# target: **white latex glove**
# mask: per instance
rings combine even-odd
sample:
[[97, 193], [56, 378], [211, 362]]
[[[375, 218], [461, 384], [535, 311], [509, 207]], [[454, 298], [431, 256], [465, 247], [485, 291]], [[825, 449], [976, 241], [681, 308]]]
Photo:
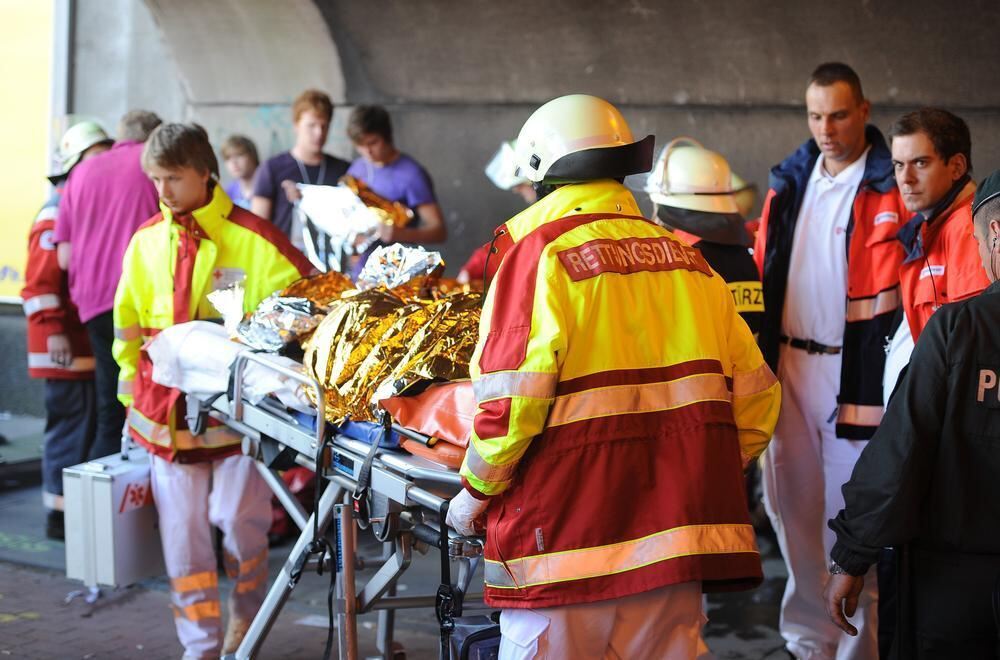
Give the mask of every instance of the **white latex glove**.
[[453, 498], [450, 502], [446, 519], [447, 524], [463, 536], [472, 536], [481, 535], [485, 530], [485, 526], [481, 520], [489, 504], [489, 500], [480, 500], [472, 496], [467, 490], [463, 489], [460, 493]]

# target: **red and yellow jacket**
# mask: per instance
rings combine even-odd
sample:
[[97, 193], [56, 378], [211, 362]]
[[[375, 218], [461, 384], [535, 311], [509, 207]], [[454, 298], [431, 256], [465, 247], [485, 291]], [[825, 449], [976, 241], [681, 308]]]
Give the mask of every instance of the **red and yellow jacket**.
[[152, 379], [152, 363], [142, 347], [143, 340], [172, 325], [196, 319], [219, 317], [206, 295], [235, 281], [244, 280], [244, 312], [252, 311], [265, 297], [314, 270], [304, 256], [270, 223], [234, 205], [219, 185], [214, 185], [211, 202], [186, 216], [176, 217], [161, 203], [161, 211], [136, 231], [123, 257], [123, 274], [116, 292], [114, 308], [115, 339], [112, 351], [120, 367], [119, 398], [128, 409], [130, 436], [152, 452], [166, 459], [187, 462], [212, 459], [238, 452], [241, 436], [216, 423], [198, 437], [188, 432], [184, 417], [186, 403], [180, 391], [156, 384]]
[[477, 498], [492, 498], [487, 511], [486, 601], [497, 607], [546, 607], [610, 599], [687, 581], [703, 581], [706, 591], [754, 586], [761, 578], [760, 562], [744, 494], [742, 467], [766, 447], [778, 415], [780, 389], [737, 312], [725, 281], [711, 270], [700, 253], [642, 216], [631, 194], [614, 180], [562, 186], [501, 227], [506, 245], [501, 265], [487, 295], [471, 371], [478, 407], [470, 446], [461, 470], [466, 488]]
[[971, 208], [976, 186], [970, 181], [959, 194], [954, 202], [938, 216], [920, 227], [920, 253], [906, 258], [900, 268], [900, 279], [903, 305], [914, 341], [918, 338], [934, 311], [944, 304], [960, 301], [978, 295], [990, 284], [983, 268], [973, 230]]
[[[53, 235], [61, 190], [58, 190], [39, 212], [29, 234], [28, 256], [25, 275], [25, 285], [21, 292], [24, 312], [27, 319], [28, 368], [30, 377], [63, 380], [93, 380], [95, 363], [87, 333], [69, 296], [67, 274], [59, 267]], [[50, 359], [48, 351], [48, 337], [59, 334], [65, 335], [69, 340], [73, 354], [73, 362], [67, 367], [56, 364]]]

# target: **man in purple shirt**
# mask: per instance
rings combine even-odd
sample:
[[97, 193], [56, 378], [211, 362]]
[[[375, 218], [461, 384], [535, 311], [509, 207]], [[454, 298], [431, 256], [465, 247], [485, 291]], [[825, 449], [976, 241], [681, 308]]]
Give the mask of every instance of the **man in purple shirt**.
[[352, 269], [352, 275], [356, 278], [371, 252], [379, 245], [397, 242], [419, 244], [444, 242], [448, 236], [442, 213], [436, 199], [430, 177], [421, 165], [411, 157], [400, 152], [394, 145], [391, 121], [388, 113], [382, 106], [357, 106], [351, 114], [347, 128], [348, 135], [361, 156], [352, 163], [346, 173], [367, 184], [375, 193], [388, 200], [405, 204], [415, 211], [415, 222], [407, 227], [399, 228], [386, 225], [379, 227], [379, 241], [369, 247]]
[[301, 247], [302, 238], [293, 232], [293, 204], [302, 196], [294, 184], [299, 183], [335, 186], [347, 169], [347, 162], [323, 152], [333, 114], [334, 106], [328, 95], [318, 90], [307, 90], [294, 100], [292, 108], [295, 143], [290, 151], [281, 153], [267, 160], [257, 169], [250, 209], [255, 214], [274, 223], [297, 246]]
[[54, 234], [60, 266], [68, 272], [70, 295], [87, 330], [96, 360], [95, 379], [97, 406], [97, 433], [88, 458], [93, 459], [113, 453], [119, 448], [125, 412], [117, 397], [118, 367], [110, 352], [114, 338], [112, 311], [115, 292], [121, 275], [123, 254], [135, 230], [158, 211], [158, 196], [155, 188], [141, 168], [140, 159], [144, 141], [161, 120], [152, 112], [133, 110], [123, 116], [118, 127], [119, 140], [111, 150], [87, 160], [73, 169], [64, 189]]

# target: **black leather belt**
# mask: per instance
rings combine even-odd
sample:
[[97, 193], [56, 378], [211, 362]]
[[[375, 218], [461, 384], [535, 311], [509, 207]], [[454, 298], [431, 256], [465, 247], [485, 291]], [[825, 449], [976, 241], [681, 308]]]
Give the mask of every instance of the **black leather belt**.
[[810, 339], [801, 339], [780, 335], [780, 343], [786, 344], [793, 348], [804, 350], [811, 354], [839, 354], [843, 348], [836, 346], [828, 346], [814, 341]]

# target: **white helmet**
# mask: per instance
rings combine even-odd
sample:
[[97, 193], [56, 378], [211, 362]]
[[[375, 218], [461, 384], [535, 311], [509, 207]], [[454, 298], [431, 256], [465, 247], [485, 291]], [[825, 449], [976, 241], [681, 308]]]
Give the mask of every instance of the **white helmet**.
[[48, 177], [51, 179], [58, 179], [67, 175], [78, 162], [85, 151], [96, 144], [114, 142], [96, 122], [87, 120], [77, 123], [70, 127], [63, 135], [57, 148], [56, 156], [59, 162], [59, 166], [55, 172]]
[[485, 169], [485, 173], [495, 186], [503, 190], [511, 190], [518, 185], [531, 183], [526, 178], [518, 175], [518, 167], [515, 154], [515, 145], [514, 141], [503, 142]]
[[612, 104], [595, 96], [575, 94], [557, 98], [546, 103], [536, 110], [523, 125], [517, 140], [515, 150], [519, 174], [531, 181], [555, 184], [621, 177], [650, 170], [652, 160], [654, 138], [651, 134], [637, 143], [622, 115]]
[[700, 143], [690, 138], [678, 137], [663, 148], [651, 173], [648, 178], [645, 190], [653, 202], [659, 205], [691, 210], [715, 213], [738, 213], [738, 208], [734, 195], [731, 170], [726, 160], [719, 154], [704, 148]]

